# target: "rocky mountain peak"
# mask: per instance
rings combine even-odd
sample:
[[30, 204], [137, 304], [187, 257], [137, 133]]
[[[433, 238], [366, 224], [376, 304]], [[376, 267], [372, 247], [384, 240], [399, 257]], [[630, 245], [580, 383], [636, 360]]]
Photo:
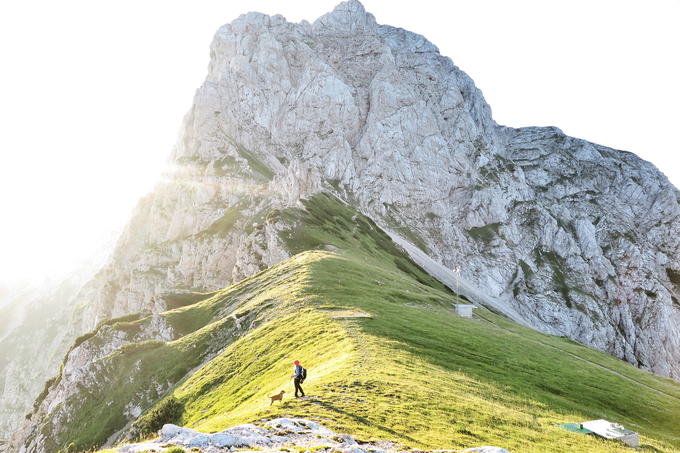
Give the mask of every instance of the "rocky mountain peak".
[[[680, 377], [680, 352], [660, 345], [660, 331], [676, 337], [680, 317], [677, 288], [671, 277], [678, 269], [678, 193], [655, 167], [634, 155], [569, 137], [557, 128], [505, 128], [493, 121], [490, 108], [470, 78], [423, 36], [376, 22], [358, 1], [348, 1], [311, 23], [289, 24], [283, 17], [249, 13], [220, 28], [212, 41], [209, 73], [184, 121], [173, 155], [178, 165], [174, 181], [150, 195], [146, 206], [135, 215], [125, 249], [137, 258], [112, 263], [111, 272], [151, 265], [160, 271], [158, 278], [123, 277], [119, 291], [98, 299], [98, 311], [120, 315], [140, 308], [155, 290], [183, 285], [213, 289], [267, 266], [287, 255], [277, 248], [273, 228], [244, 241], [245, 227], [267, 209], [295, 205], [298, 199], [323, 190], [333, 192], [368, 215], [385, 228], [408, 238], [435, 260], [451, 267], [462, 263], [466, 277], [489, 296], [504, 301], [537, 329], [570, 337], [623, 358], [639, 366], [667, 376]], [[238, 213], [241, 230], [226, 233], [228, 240], [208, 234], [230, 212]], [[162, 258], [139, 246], [169, 248]], [[251, 249], [258, 242], [259, 257], [239, 251], [244, 243]]]
[[390, 233], [416, 247], [440, 266], [459, 267], [472, 289], [468, 297], [483, 306], [490, 300], [516, 314], [537, 330], [568, 337], [621, 358], [645, 370], [680, 380], [680, 194], [654, 166], [634, 155], [567, 136], [557, 128], [510, 128], [497, 125], [485, 100], [472, 80], [423, 36], [377, 22], [358, 1], [351, 0], [311, 23], [288, 23], [283, 17], [250, 12], [219, 28], [211, 42], [208, 73], [184, 119], [171, 157], [176, 166], [137, 206], [108, 263], [72, 300], [69, 332], [74, 338], [106, 319], [137, 313], [163, 310], [153, 297], [167, 290], [214, 291], [249, 277], [292, 256], [273, 212], [319, 192], [330, 192], [366, 215]]
[[348, 0], [340, 3], [334, 8], [333, 13], [337, 11], [358, 12], [365, 13], [366, 11], [363, 5], [360, 1], [356, 0]]

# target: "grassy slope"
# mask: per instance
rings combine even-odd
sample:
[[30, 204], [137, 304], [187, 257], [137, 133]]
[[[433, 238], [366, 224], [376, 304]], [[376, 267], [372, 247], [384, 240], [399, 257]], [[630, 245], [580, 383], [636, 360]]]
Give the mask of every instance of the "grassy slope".
[[[395, 269], [383, 268], [359, 254], [314, 252], [297, 256], [298, 270], [307, 276], [297, 290], [297, 300], [290, 302], [291, 311], [260, 327], [251, 337], [232, 344], [212, 365], [201, 370], [174, 392], [186, 406], [179, 423], [202, 430], [217, 431], [241, 422], [283, 415], [317, 418], [333, 429], [350, 433], [362, 439], [391, 439], [416, 448], [459, 448], [492, 443], [516, 451], [628, 451], [628, 447], [562, 431], [554, 424], [606, 418], [638, 430], [649, 450], [675, 451], [669, 445], [678, 446], [680, 410], [677, 385], [643, 372], [613, 358], [568, 341], [514, 326], [519, 335], [508, 331], [508, 321], [484, 312], [493, 323], [461, 318], [452, 313], [444, 295], [426, 288], [418, 289]], [[307, 401], [284, 399], [284, 404], [269, 407], [266, 396], [282, 389], [293, 392], [289, 376], [294, 358], [299, 358], [311, 373], [305, 391], [313, 397]], [[664, 395], [566, 353], [582, 356], [668, 394]], [[358, 311], [369, 314], [370, 318], [332, 318], [333, 313], [344, 314]], [[228, 373], [237, 379], [221, 378]], [[379, 286], [374, 280], [390, 282]]]
[[[680, 440], [680, 385], [651, 375], [611, 357], [562, 338], [541, 334], [483, 311], [481, 320], [461, 319], [451, 311], [452, 294], [417, 268], [368, 220], [328, 196], [319, 195], [307, 203], [307, 212], [294, 209], [272, 212], [270, 220], [280, 219], [295, 225], [282, 236], [292, 250], [301, 253], [202, 302], [163, 314], [186, 335], [155, 350], [126, 350], [114, 354], [128, 369], [137, 363], [142, 353], [149, 359], [144, 376], [154, 374], [156, 381], [198, 365], [212, 349], [220, 353], [173, 386], [170, 392], [181, 404], [172, 421], [200, 430], [218, 431], [236, 424], [284, 415], [317, 419], [335, 431], [350, 433], [362, 440], [383, 439], [422, 449], [463, 449], [471, 446], [498, 445], [517, 452], [630, 451], [629, 446], [562, 431], [555, 424], [605, 418], [641, 432], [643, 447], [649, 451], [678, 451]], [[292, 361], [297, 358], [310, 370], [305, 389], [310, 399], [292, 400]], [[283, 389], [288, 392], [283, 403], [270, 407], [267, 396]], [[324, 250], [328, 244], [337, 247], [338, 253]], [[129, 385], [117, 392], [135, 392]]]
[[[342, 254], [322, 251], [305, 252], [280, 265], [295, 270], [296, 281], [263, 285], [270, 297], [279, 297], [278, 313], [244, 339], [237, 341], [173, 392], [185, 406], [178, 423], [207, 431], [217, 431], [237, 423], [284, 415], [317, 418], [333, 429], [350, 433], [362, 439], [390, 439], [417, 448], [458, 448], [488, 444], [501, 445], [513, 451], [629, 451], [627, 446], [565, 432], [554, 425], [606, 417], [641, 432], [646, 450], [674, 451], [680, 444], [680, 385], [643, 372], [623, 362], [563, 338], [546, 335], [522, 327], [487, 312], [479, 312], [486, 321], [463, 319], [451, 312], [451, 295], [435, 285], [428, 287], [397, 267], [387, 238], [341, 212], [346, 208], [316, 197], [308, 206], [308, 214], [293, 210], [276, 213], [298, 225], [285, 234], [291, 248], [311, 249], [327, 242], [343, 250]], [[291, 400], [293, 387], [289, 377], [295, 357], [308, 367], [311, 376], [305, 385], [310, 400]], [[289, 392], [283, 404], [270, 407], [266, 396], [284, 389]], [[351, 317], [352, 313], [365, 313], [371, 317]]]

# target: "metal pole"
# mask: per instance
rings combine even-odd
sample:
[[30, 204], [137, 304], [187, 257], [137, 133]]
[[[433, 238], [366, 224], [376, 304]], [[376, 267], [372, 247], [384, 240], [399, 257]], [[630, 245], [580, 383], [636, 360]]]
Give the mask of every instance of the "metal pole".
[[459, 311], [459, 306], [458, 308], [459, 302], [459, 276], [461, 271], [461, 267], [457, 266], [455, 270], [456, 276], [456, 294], [457, 296], [456, 309], [457, 314]]

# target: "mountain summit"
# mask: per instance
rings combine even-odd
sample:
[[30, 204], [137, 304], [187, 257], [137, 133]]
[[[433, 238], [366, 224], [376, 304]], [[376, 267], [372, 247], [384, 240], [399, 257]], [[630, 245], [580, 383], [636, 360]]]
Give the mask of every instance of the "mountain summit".
[[[133, 338], [113, 335], [107, 320], [131, 315], [151, 317], [137, 341], [175, 341], [178, 330], [160, 315], [195, 300], [193, 294], [214, 292], [268, 269], [309, 248], [280, 214], [286, 209], [305, 210], [307, 200], [332, 194], [397, 240], [420, 250], [412, 257], [427, 269], [427, 263], [461, 268], [466, 284], [460, 290], [469, 300], [545, 333], [568, 337], [659, 375], [680, 380], [680, 194], [654, 166], [632, 154], [566, 136], [556, 127], [515, 129], [498, 125], [475, 83], [421, 35], [378, 23], [357, 0], [351, 0], [311, 23], [289, 23], [282, 17], [251, 12], [220, 28], [211, 42], [209, 72], [184, 120], [171, 157], [176, 166], [137, 206], [108, 263], [65, 306], [71, 338], [106, 333], [109, 347], [72, 348], [64, 363], [70, 381], [52, 381], [44, 390], [49, 395], [40, 415], [52, 414], [80, 388], [72, 381], [78, 369], [88, 369]], [[27, 440], [40, 423], [30, 418], [17, 438]], [[6, 386], [23, 375], [6, 364]], [[129, 421], [141, 415], [141, 406], [129, 407]], [[67, 352], [62, 343], [52, 351], [60, 357]], [[44, 367], [55, 375], [59, 364], [51, 362]], [[30, 451], [44, 451], [35, 438]], [[329, 233], [344, 236], [353, 234], [329, 228]], [[158, 383], [160, 394], [168, 389], [165, 383]], [[33, 387], [25, 399], [37, 396]]]
[[152, 295], [163, 288], [220, 288], [268, 267], [289, 255], [276, 247], [276, 236], [264, 218], [271, 209], [296, 205], [298, 198], [329, 190], [449, 268], [462, 266], [462, 276], [486, 294], [513, 308], [535, 329], [572, 338], [660, 375], [680, 379], [680, 310], [679, 193], [655, 167], [634, 155], [569, 137], [556, 128], [508, 128], [495, 124], [488, 105], [470, 78], [421, 35], [377, 23], [358, 1], [344, 2], [312, 23], [291, 24], [280, 16], [249, 13], [220, 28], [213, 39], [208, 74], [184, 120], [173, 154], [178, 169], [139, 205], [113, 259], [93, 285], [95, 303], [85, 315], [96, 321], [145, 309]]

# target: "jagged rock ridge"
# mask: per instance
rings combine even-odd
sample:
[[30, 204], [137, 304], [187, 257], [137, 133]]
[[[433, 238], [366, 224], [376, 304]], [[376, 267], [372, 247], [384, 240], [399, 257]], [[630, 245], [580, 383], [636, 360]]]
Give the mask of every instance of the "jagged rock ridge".
[[220, 28], [213, 39], [208, 73], [181, 128], [172, 157], [177, 166], [139, 205], [109, 262], [78, 297], [95, 302], [84, 308], [75, 330], [88, 331], [104, 319], [142, 311], [162, 312], [152, 295], [168, 289], [215, 290], [253, 274], [290, 256], [279, 240], [277, 225], [265, 217], [272, 209], [294, 205], [298, 199], [326, 189], [338, 195], [385, 227], [413, 242], [449, 267], [462, 265], [464, 276], [490, 295], [508, 303], [537, 329], [570, 337], [661, 375], [680, 378], [679, 226], [679, 193], [656, 168], [634, 155], [569, 137], [556, 128], [507, 128], [496, 124], [482, 95], [471, 80], [423, 36], [379, 23], [356, 1], [348, 1], [312, 23], [289, 24], [283, 17], [249, 13]]

